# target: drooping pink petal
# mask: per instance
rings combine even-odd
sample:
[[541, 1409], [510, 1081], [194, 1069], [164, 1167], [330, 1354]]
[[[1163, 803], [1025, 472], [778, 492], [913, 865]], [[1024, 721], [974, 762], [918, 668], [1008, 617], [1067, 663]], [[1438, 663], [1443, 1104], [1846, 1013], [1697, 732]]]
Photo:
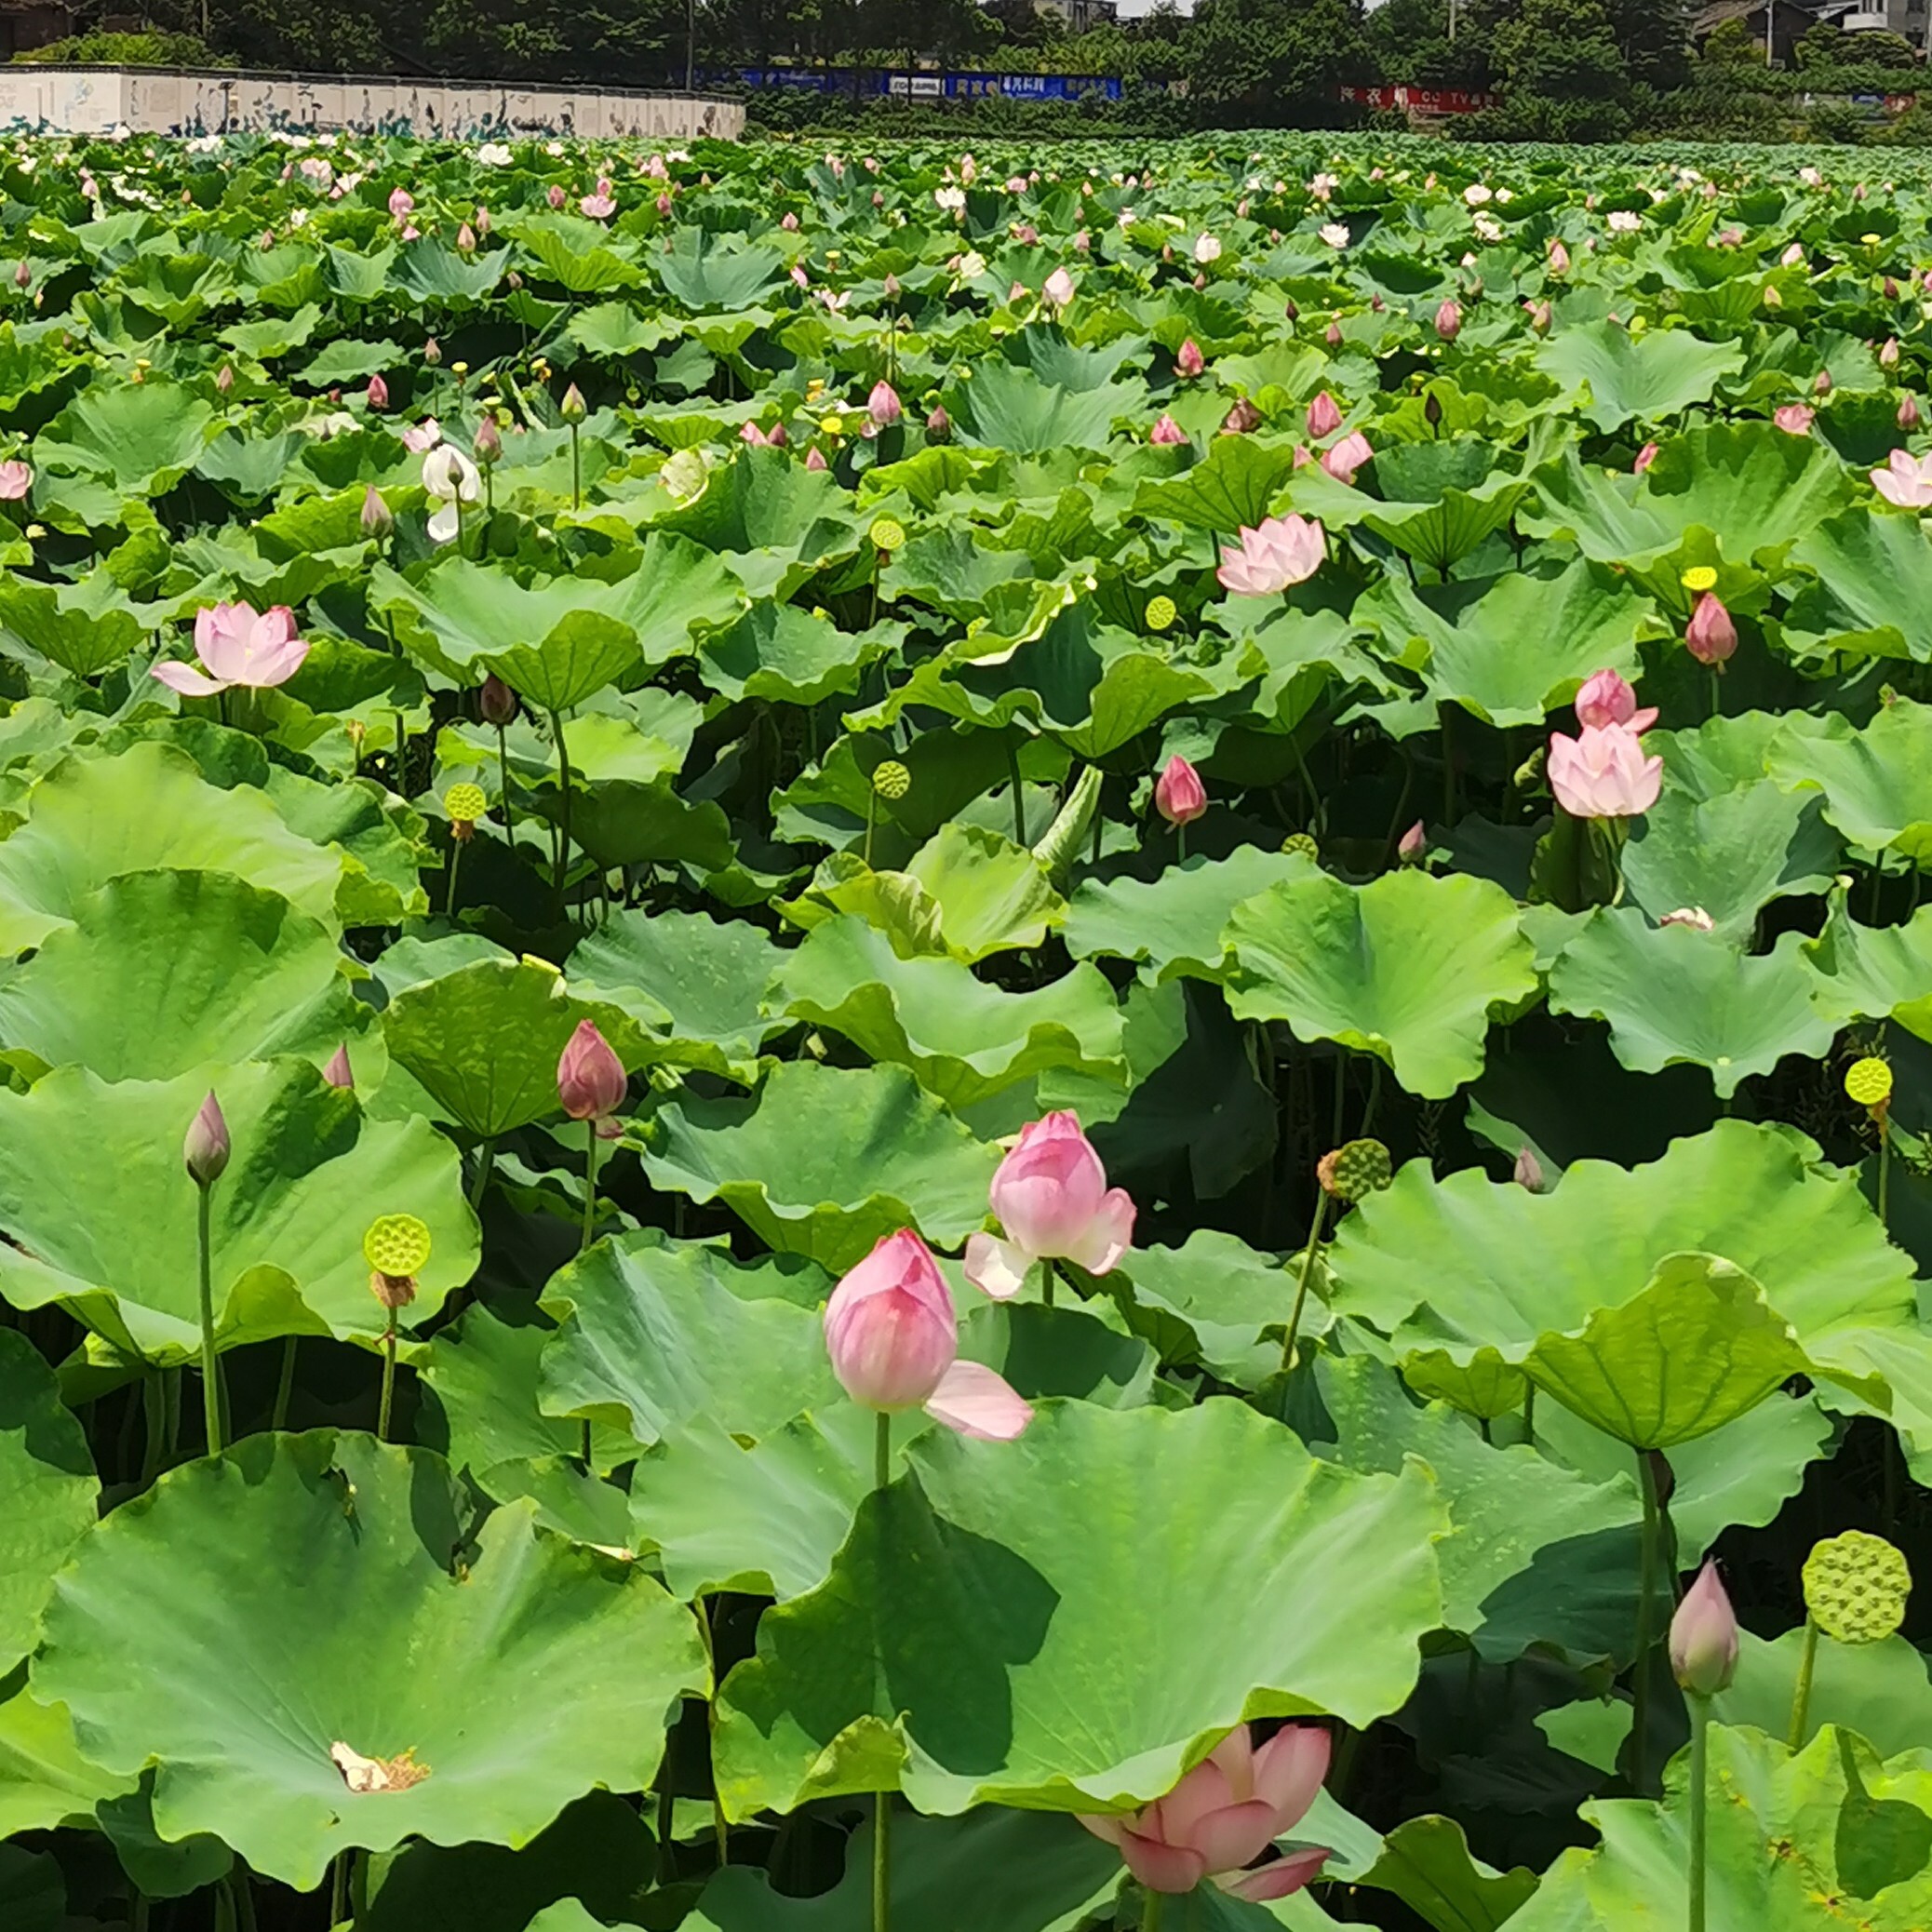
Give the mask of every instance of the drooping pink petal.
[[1319, 1875], [1322, 1865], [1334, 1855], [1329, 1847], [1308, 1847], [1287, 1854], [1283, 1858], [1238, 1875], [1217, 1879], [1217, 1886], [1230, 1895], [1257, 1904], [1284, 1898], [1300, 1890]]
[[1123, 1188], [1109, 1188], [1084, 1229], [1079, 1243], [1068, 1256], [1091, 1275], [1103, 1276], [1112, 1270], [1132, 1245], [1136, 1212], [1135, 1204]]
[[979, 1363], [955, 1360], [924, 1404], [925, 1412], [936, 1421], [960, 1434], [978, 1440], [1002, 1442], [1015, 1440], [1033, 1420], [1034, 1408], [993, 1370]]
[[968, 1241], [964, 1259], [964, 1271], [969, 1281], [990, 1298], [1002, 1301], [1011, 1299], [1021, 1292], [1033, 1258], [1012, 1243], [984, 1232], [973, 1234]]
[[182, 695], [198, 698], [212, 697], [230, 688], [230, 682], [210, 678], [192, 666], [179, 661], [168, 661], [153, 665], [151, 675]]

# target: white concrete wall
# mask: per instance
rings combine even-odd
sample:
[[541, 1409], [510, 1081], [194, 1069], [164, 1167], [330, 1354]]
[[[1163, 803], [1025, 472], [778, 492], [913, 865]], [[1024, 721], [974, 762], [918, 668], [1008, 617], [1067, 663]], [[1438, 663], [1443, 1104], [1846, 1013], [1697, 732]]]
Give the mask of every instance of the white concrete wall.
[[188, 135], [226, 132], [346, 130], [463, 141], [541, 136], [683, 140], [741, 137], [745, 116], [743, 104], [717, 99], [481, 84], [256, 76], [141, 69], [89, 69], [0, 63], [0, 127], [22, 126], [51, 132], [95, 133], [124, 125], [135, 132]]

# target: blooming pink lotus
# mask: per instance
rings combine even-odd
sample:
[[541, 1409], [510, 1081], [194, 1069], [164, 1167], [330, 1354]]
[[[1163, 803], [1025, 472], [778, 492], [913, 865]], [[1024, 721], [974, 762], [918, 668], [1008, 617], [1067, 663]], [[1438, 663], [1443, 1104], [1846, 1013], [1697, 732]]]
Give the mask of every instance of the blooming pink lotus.
[[1349, 433], [1322, 452], [1320, 458], [1321, 467], [1338, 482], [1352, 486], [1359, 468], [1373, 459], [1374, 451], [1365, 436], [1360, 430]]
[[1063, 309], [1071, 303], [1076, 292], [1076, 287], [1071, 276], [1063, 266], [1051, 273], [1042, 287], [1041, 295], [1044, 301], [1057, 308]]
[[1239, 1726], [1165, 1797], [1130, 1815], [1080, 1815], [1080, 1823], [1118, 1847], [1132, 1875], [1150, 1891], [1171, 1895], [1189, 1893], [1205, 1878], [1226, 1892], [1255, 1903], [1287, 1897], [1308, 1885], [1332, 1853], [1326, 1846], [1299, 1849], [1252, 1870], [1243, 1870], [1305, 1817], [1320, 1791], [1329, 1765], [1331, 1740], [1326, 1731], [1309, 1725], [1288, 1725], [1256, 1751], [1246, 1724]]
[[1184, 825], [1205, 814], [1208, 799], [1197, 769], [1182, 756], [1175, 754], [1168, 761], [1156, 784], [1154, 794], [1156, 809], [1166, 822], [1174, 825]]
[[435, 448], [441, 440], [442, 435], [438, 422], [433, 417], [424, 419], [420, 423], [403, 431], [400, 438], [405, 448], [413, 453], [423, 453]]
[[1009, 1299], [1019, 1293], [1030, 1269], [1040, 1259], [1068, 1259], [1096, 1277], [1109, 1272], [1131, 1246], [1136, 1206], [1123, 1188], [1108, 1188], [1105, 1166], [1071, 1111], [1058, 1111], [1027, 1125], [996, 1171], [990, 1188], [991, 1207], [1005, 1231], [1004, 1239], [979, 1232], [969, 1239], [964, 1264], [968, 1280], [995, 1299]]
[[887, 1415], [920, 1407], [936, 1421], [960, 1434], [982, 1440], [1005, 1441], [1017, 1437], [1032, 1420], [1033, 1409], [993, 1369], [958, 1360], [957, 1315], [949, 1290], [924, 1241], [913, 1231], [906, 1228], [880, 1240], [867, 1257], [841, 1278], [827, 1304], [823, 1322], [833, 1371], [852, 1400]]
[[235, 687], [263, 689], [279, 686], [293, 677], [306, 658], [310, 646], [297, 636], [292, 610], [279, 606], [259, 615], [248, 603], [236, 603], [206, 607], [197, 613], [195, 630], [195, 651], [208, 675], [181, 661], [168, 661], [152, 666], [152, 676], [184, 696], [207, 698]]
[[1239, 545], [1224, 545], [1217, 578], [1225, 589], [1241, 596], [1272, 596], [1313, 575], [1325, 558], [1325, 535], [1321, 522], [1293, 515], [1283, 517], [1270, 517], [1255, 528], [1241, 527]]
[[405, 220], [413, 210], [415, 204], [413, 196], [405, 189], [399, 186], [393, 190], [388, 199], [388, 208], [392, 216], [399, 221]]
[[34, 473], [27, 463], [15, 459], [0, 463], [0, 501], [19, 501], [25, 498], [32, 488]]
[[1799, 436], [1809, 435], [1817, 412], [1809, 405], [1794, 403], [1783, 406], [1774, 410], [1773, 421], [1778, 428], [1785, 433]]
[[581, 197], [579, 207], [584, 215], [595, 220], [606, 220], [615, 212], [617, 204], [612, 194], [612, 184], [609, 177], [600, 177], [593, 193]]
[[1590, 819], [1635, 816], [1648, 811], [1656, 802], [1661, 787], [1662, 758], [1644, 758], [1642, 736], [1628, 725], [1585, 726], [1576, 739], [1558, 732], [1551, 735], [1548, 759], [1548, 776], [1559, 805], [1574, 816]]
[[1885, 468], [1870, 471], [1871, 480], [1880, 495], [1899, 507], [1920, 509], [1932, 505], [1932, 451], [1916, 459], [1903, 449], [1895, 449], [1889, 455]]
[[1641, 733], [1656, 722], [1658, 713], [1656, 707], [1637, 707], [1634, 688], [1616, 671], [1606, 668], [1594, 673], [1580, 688], [1574, 704], [1579, 725], [1590, 729], [1619, 724]]
[[1169, 414], [1162, 413], [1150, 429], [1148, 439], [1150, 444], [1158, 446], [1174, 446], [1186, 444], [1189, 439], [1187, 434]]
[[580, 1021], [559, 1059], [557, 1076], [559, 1101], [571, 1120], [595, 1121], [598, 1138], [617, 1138], [623, 1130], [613, 1117], [627, 1096], [627, 1077], [622, 1063], [593, 1020]]

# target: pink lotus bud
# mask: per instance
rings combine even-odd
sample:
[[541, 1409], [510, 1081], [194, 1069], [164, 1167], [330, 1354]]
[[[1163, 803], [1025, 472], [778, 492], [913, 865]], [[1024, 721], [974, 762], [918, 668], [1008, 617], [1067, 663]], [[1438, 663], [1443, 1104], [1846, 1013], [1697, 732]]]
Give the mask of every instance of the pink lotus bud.
[[199, 1187], [206, 1189], [218, 1180], [230, 1161], [231, 1143], [227, 1126], [214, 1092], [210, 1092], [192, 1120], [184, 1141], [183, 1155], [186, 1171]]
[[1648, 469], [1656, 460], [1659, 452], [1659, 445], [1653, 440], [1643, 446], [1637, 453], [1632, 467], [1633, 474], [1641, 475]]
[[473, 252], [478, 244], [476, 233], [466, 221], [458, 229], [457, 245], [459, 250], [465, 252]]
[[1732, 619], [1725, 607], [1713, 592], [1706, 592], [1701, 596], [1686, 627], [1686, 644], [1693, 656], [1705, 664], [1719, 664], [1729, 659], [1737, 650], [1737, 637]]
[[1154, 788], [1154, 802], [1161, 816], [1173, 825], [1182, 826], [1203, 815], [1207, 809], [1207, 799], [1203, 785], [1195, 767], [1177, 753], [1170, 758]]
[[1891, 275], [1886, 275], [1882, 282], [1882, 294], [1885, 300], [1896, 302], [1899, 296], [1899, 286]]
[[950, 423], [948, 415], [943, 406], [935, 406], [926, 420], [926, 431], [929, 437], [936, 441], [946, 441], [950, 436]]
[[768, 439], [765, 434], [757, 423], [748, 421], [740, 427], [740, 439], [749, 447], [761, 448], [768, 446]]
[[829, 467], [823, 453], [816, 446], [808, 451], [804, 466], [809, 471], [824, 472]]
[[235, 379], [232, 366], [224, 362], [215, 378], [215, 385], [219, 393], [225, 396], [233, 392]]
[[967, 1280], [998, 1300], [1016, 1295], [1033, 1264], [1042, 1258], [1068, 1258], [1093, 1276], [1108, 1273], [1131, 1247], [1135, 1214], [1134, 1201], [1122, 1188], [1108, 1188], [1104, 1163], [1084, 1134], [1075, 1113], [1062, 1110], [1027, 1125], [995, 1174], [990, 1191], [991, 1206], [1005, 1230], [1003, 1239], [982, 1233], [969, 1239], [964, 1264]]
[[1344, 341], [1338, 321], [1331, 320], [1324, 332], [1324, 342], [1330, 349], [1339, 348]]
[[586, 401], [577, 384], [573, 382], [568, 385], [559, 404], [559, 415], [565, 423], [570, 424], [581, 423], [586, 417], [588, 412]]
[[901, 293], [901, 283], [896, 275], [889, 271], [883, 278], [882, 292], [888, 301], [896, 301]]
[[378, 537], [384, 535], [394, 527], [394, 517], [380, 492], [371, 485], [367, 487], [360, 513], [361, 527], [368, 535]]
[[340, 1045], [323, 1071], [323, 1078], [328, 1084], [339, 1089], [354, 1090], [354, 1076], [347, 1045]]
[[413, 211], [415, 205], [413, 196], [405, 189], [399, 186], [393, 190], [388, 199], [388, 208], [392, 216], [400, 221]]
[[1439, 307], [1434, 317], [1434, 329], [1439, 337], [1445, 342], [1454, 341], [1459, 334], [1462, 324], [1462, 316], [1459, 305], [1452, 299], [1445, 299]]
[[503, 443], [500, 430], [493, 415], [485, 415], [481, 421], [475, 436], [473, 446], [476, 454], [483, 463], [492, 464], [501, 460], [503, 453]]
[[1658, 714], [1655, 707], [1638, 708], [1633, 687], [1616, 671], [1605, 668], [1595, 673], [1580, 687], [1574, 707], [1580, 726], [1596, 729], [1607, 725], [1622, 725], [1640, 732], [1654, 725]]
[[1548, 301], [1536, 301], [1528, 304], [1529, 324], [1533, 331], [1540, 335], [1548, 333], [1552, 322], [1552, 311]]
[[765, 439], [766, 446], [770, 448], [784, 448], [788, 446], [788, 435], [785, 424], [782, 422], [773, 426], [766, 435]]
[[1672, 1672], [1680, 1687], [1690, 1695], [1708, 1697], [1729, 1687], [1736, 1673], [1739, 1647], [1738, 1628], [1731, 1603], [1719, 1576], [1715, 1559], [1709, 1559], [1677, 1609], [1670, 1629], [1669, 1646]]
[[1184, 379], [1192, 379], [1201, 375], [1205, 368], [1205, 362], [1201, 352], [1191, 338], [1185, 339], [1176, 355], [1175, 365], [1177, 373]]
[[477, 235], [487, 236], [492, 230], [492, 220], [487, 206], [479, 205], [475, 211], [474, 225]]
[[31, 286], [31, 274], [28, 262], [22, 259], [19, 263], [15, 272], [14, 279], [17, 287], [24, 291]]
[[903, 414], [903, 406], [895, 390], [885, 380], [879, 380], [873, 387], [867, 400], [867, 412], [874, 423], [882, 428], [899, 423]]
[[1814, 381], [1813, 393], [1821, 397], [1831, 395], [1833, 386], [1832, 379], [1828, 369], [1821, 369]]
[[1343, 420], [1342, 413], [1332, 396], [1324, 388], [1308, 405], [1306, 417], [1307, 432], [1311, 440], [1322, 440], [1340, 429]]
[[442, 358], [442, 354], [439, 343], [435, 337], [429, 337], [425, 342], [423, 351], [423, 358], [425, 364], [433, 367], [440, 365]]
[[1374, 451], [1365, 436], [1361, 431], [1352, 431], [1322, 453], [1320, 463], [1322, 469], [1338, 482], [1352, 486], [1359, 468], [1373, 459]]
[[1164, 413], [1159, 417], [1149, 432], [1148, 442], [1157, 446], [1175, 446], [1185, 444], [1189, 440], [1186, 433], [1170, 415]]
[[1425, 825], [1418, 819], [1402, 836], [1398, 844], [1397, 856], [1401, 863], [1411, 865], [1419, 865], [1426, 854], [1428, 842]]
[[559, 1100], [569, 1117], [578, 1120], [603, 1120], [612, 1116], [623, 1104], [627, 1091], [627, 1080], [623, 1065], [592, 1020], [580, 1021], [558, 1061], [557, 1079]]
[[1570, 255], [1561, 240], [1552, 238], [1549, 252], [1549, 267], [1552, 274], [1561, 275], [1568, 273], [1572, 264]]
[[1877, 359], [1881, 367], [1887, 369], [1897, 368], [1901, 351], [1897, 337], [1890, 337], [1883, 343], [1877, 353]]
[[1541, 1164], [1530, 1147], [1525, 1145], [1519, 1152], [1513, 1166], [1512, 1181], [1533, 1194], [1544, 1191], [1545, 1179]]
[[804, 266], [798, 263], [794, 263], [789, 272], [790, 278], [798, 288], [803, 289], [810, 288], [810, 277]]
[[1225, 417], [1221, 425], [1221, 434], [1249, 434], [1260, 426], [1263, 419], [1259, 410], [1250, 399], [1244, 396], [1238, 399]]
[[567, 197], [566, 193], [561, 185], [553, 183], [548, 189], [546, 198], [551, 208], [555, 210], [560, 209], [564, 207]]
[[479, 691], [478, 707], [484, 721], [499, 728], [506, 727], [517, 715], [517, 700], [515, 692], [503, 680], [492, 673], [487, 677]]
[[1203, 271], [1193, 275], [1191, 286], [1198, 291], [1203, 290], [1207, 285], [1206, 277]]
[[1799, 403], [1781, 406], [1774, 411], [1773, 422], [1779, 430], [1791, 435], [1808, 436], [1817, 414], [1810, 405]]
[[784, 232], [792, 233], [798, 232], [799, 224], [797, 213], [788, 211], [781, 218], [780, 226]]
[[1791, 267], [1802, 264], [1805, 262], [1805, 252], [1802, 244], [1795, 241], [1788, 246], [1779, 258], [1781, 266]]
[[378, 373], [371, 376], [369, 382], [366, 398], [368, 408], [372, 411], [381, 411], [388, 409], [390, 398], [388, 386], [382, 375]]
[[1901, 430], [1909, 432], [1917, 428], [1921, 421], [1920, 407], [1912, 395], [1907, 394], [1902, 397], [1898, 409], [1896, 418], [1898, 425]]
[[669, 218], [673, 212], [674, 207], [672, 198], [668, 192], [659, 193], [654, 204], [656, 211], [662, 218]]

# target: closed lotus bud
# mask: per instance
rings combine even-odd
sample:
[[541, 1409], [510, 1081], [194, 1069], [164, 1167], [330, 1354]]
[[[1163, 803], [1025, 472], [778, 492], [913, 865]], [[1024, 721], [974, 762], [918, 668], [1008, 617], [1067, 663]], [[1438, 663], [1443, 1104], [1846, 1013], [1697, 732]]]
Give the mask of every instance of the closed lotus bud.
[[1263, 420], [1259, 410], [1248, 397], [1241, 397], [1228, 413], [1221, 426], [1222, 434], [1248, 434], [1259, 427]]
[[487, 677], [479, 691], [478, 707], [484, 720], [500, 729], [508, 725], [517, 716], [518, 702], [515, 692], [503, 680], [492, 673]]
[[1445, 299], [1439, 307], [1434, 317], [1434, 329], [1439, 337], [1445, 342], [1454, 341], [1459, 334], [1462, 324], [1462, 316], [1459, 305], [1452, 299]]
[[1398, 844], [1397, 854], [1402, 864], [1410, 865], [1420, 865], [1426, 853], [1428, 842], [1425, 825], [1418, 819], [1402, 836]]
[[22, 259], [17, 266], [14, 278], [17, 287], [23, 290], [31, 286], [31, 274], [28, 262]]
[[1738, 1629], [1730, 1600], [1723, 1586], [1714, 1558], [1706, 1562], [1697, 1580], [1684, 1596], [1670, 1624], [1669, 1646], [1672, 1672], [1681, 1689], [1691, 1695], [1707, 1697], [1728, 1688], [1735, 1675], [1738, 1656]]
[[1886, 339], [1878, 351], [1877, 359], [1881, 367], [1887, 369], [1896, 368], [1899, 359], [1900, 350], [1897, 338]]
[[1324, 340], [1327, 346], [1332, 349], [1340, 347], [1343, 340], [1342, 332], [1337, 322], [1332, 320], [1324, 333]]
[[341, 1044], [323, 1070], [323, 1078], [328, 1084], [338, 1089], [352, 1090], [354, 1086], [354, 1076], [347, 1045]]
[[559, 414], [566, 423], [579, 423], [584, 420], [588, 412], [586, 402], [577, 384], [573, 382], [568, 385], [559, 406]]
[[439, 343], [436, 338], [432, 337], [426, 341], [423, 352], [423, 358], [425, 364], [433, 367], [440, 365], [443, 357]]
[[824, 472], [827, 470], [828, 465], [823, 453], [815, 445], [808, 453], [804, 466], [808, 471]]
[[361, 526], [367, 534], [379, 537], [385, 534], [394, 527], [394, 517], [380, 492], [371, 485], [367, 488], [360, 514]]
[[1208, 802], [1203, 785], [1196, 769], [1187, 759], [1176, 754], [1169, 759], [1155, 786], [1154, 802], [1161, 816], [1173, 825], [1182, 826], [1205, 814]]
[[575, 1120], [602, 1120], [613, 1115], [624, 1100], [628, 1081], [622, 1064], [593, 1021], [585, 1020], [579, 1024], [559, 1059], [557, 1073], [559, 1099], [567, 1114]]
[[1820, 369], [1814, 382], [1813, 388], [1814, 394], [1821, 397], [1831, 394], [1833, 384], [1829, 369]]
[[225, 362], [216, 376], [215, 384], [219, 393], [225, 396], [231, 393], [235, 385], [235, 379], [232, 367]]
[[477, 237], [469, 224], [465, 222], [460, 227], [457, 237], [457, 248], [463, 252], [475, 251], [477, 244]]
[[1721, 664], [1734, 655], [1737, 643], [1737, 634], [1727, 609], [1713, 592], [1707, 591], [1699, 598], [1686, 628], [1686, 644], [1693, 656], [1705, 664]]
[[1521, 1148], [1513, 1165], [1512, 1181], [1533, 1194], [1544, 1191], [1545, 1179], [1541, 1164], [1531, 1148], [1526, 1146]]
[[1550, 269], [1552, 274], [1561, 275], [1567, 274], [1571, 266], [1571, 259], [1566, 248], [1560, 239], [1552, 239], [1550, 248]]
[[1654, 440], [1643, 446], [1637, 453], [1632, 465], [1633, 474], [1642, 474], [1647, 470], [1656, 460], [1659, 451], [1659, 447]]
[[184, 1141], [183, 1156], [186, 1171], [199, 1187], [206, 1189], [221, 1177], [230, 1161], [231, 1148], [229, 1131], [215, 1093], [210, 1092], [192, 1120]]
[[1882, 282], [1882, 294], [1886, 301], [1898, 301], [1900, 292], [1898, 282], [1890, 275], [1886, 275]]
[[1549, 302], [1538, 302], [1531, 303], [1529, 310], [1530, 328], [1537, 334], [1547, 334], [1551, 325], [1552, 314]]
[[501, 434], [493, 415], [486, 415], [480, 423], [474, 440], [475, 453], [483, 463], [492, 464], [501, 460], [503, 453], [503, 445]]
[[1782, 307], [1782, 295], [1775, 285], [1769, 285], [1764, 289], [1762, 298], [1763, 305], [1769, 308]]
[[943, 406], [935, 406], [926, 420], [926, 432], [929, 437], [939, 442], [947, 439], [950, 434], [950, 423], [948, 415]]
[[1284, 318], [1291, 324], [1298, 320], [1300, 311], [1297, 304], [1291, 299], [1284, 304]]
[[883, 280], [882, 292], [888, 300], [897, 300], [901, 292], [901, 285], [895, 274], [888, 272]]
[[867, 411], [873, 423], [882, 427], [897, 423], [903, 416], [903, 406], [897, 393], [889, 382], [881, 379], [873, 387], [867, 398]]
[[1329, 392], [1322, 390], [1308, 405], [1306, 417], [1307, 432], [1311, 440], [1319, 440], [1334, 434], [1341, 428], [1343, 419], [1341, 410]]
[[386, 410], [389, 406], [390, 396], [388, 387], [382, 376], [379, 373], [371, 376], [367, 390], [367, 406], [372, 411]]
[[1442, 415], [1442, 407], [1439, 396], [1431, 390], [1425, 397], [1424, 406], [1424, 414], [1426, 422], [1433, 428], [1440, 425]]
[[1205, 361], [1201, 352], [1192, 339], [1185, 339], [1176, 355], [1175, 363], [1176, 371], [1183, 379], [1192, 379], [1201, 375], [1205, 369]]
[[1907, 394], [1900, 401], [1897, 413], [1897, 423], [1901, 430], [1910, 431], [1917, 428], [1922, 421], [1920, 408], [1912, 395]]

